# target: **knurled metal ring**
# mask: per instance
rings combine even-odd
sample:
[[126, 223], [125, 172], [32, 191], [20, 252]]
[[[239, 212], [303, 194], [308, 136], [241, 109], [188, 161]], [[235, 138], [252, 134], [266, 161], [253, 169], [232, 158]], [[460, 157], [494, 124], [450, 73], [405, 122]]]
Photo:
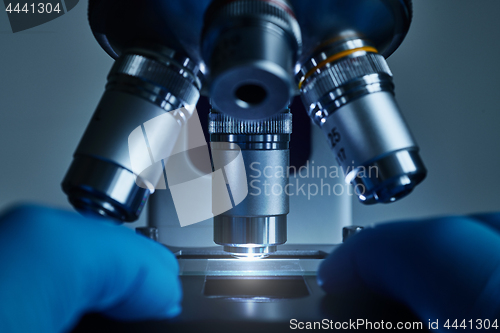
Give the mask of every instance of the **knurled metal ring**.
[[174, 63], [168, 65], [141, 55], [135, 54], [125, 54], [117, 60], [108, 77], [121, 74], [136, 77], [162, 87], [185, 103], [191, 105], [196, 103], [199, 97], [199, 89], [196, 87], [195, 76], [186, 69], [175, 65]]
[[299, 50], [302, 48], [302, 40], [300, 27], [291, 8], [284, 2], [276, 0], [234, 0], [236, 1], [225, 2], [220, 5], [218, 3], [208, 10], [205, 19], [205, 26], [209, 31], [216, 22], [224, 22], [224, 24], [235, 18], [239, 19], [243, 16], [263, 16], [270, 19], [284, 30], [290, 33], [294, 38]]
[[304, 82], [301, 91], [303, 95], [304, 101], [307, 105], [315, 104], [319, 99], [332, 90], [342, 86], [353, 80], [367, 75], [376, 74], [385, 74], [392, 77], [392, 73], [385, 59], [382, 55], [374, 53], [365, 53], [364, 55], [358, 56], [352, 56], [346, 57], [334, 63], [329, 64], [321, 69]]
[[264, 120], [244, 120], [235, 118], [222, 113], [211, 112], [209, 116], [209, 134], [244, 134], [248, 135], [253, 134], [292, 134], [292, 114], [288, 112], [286, 113], [280, 113]]

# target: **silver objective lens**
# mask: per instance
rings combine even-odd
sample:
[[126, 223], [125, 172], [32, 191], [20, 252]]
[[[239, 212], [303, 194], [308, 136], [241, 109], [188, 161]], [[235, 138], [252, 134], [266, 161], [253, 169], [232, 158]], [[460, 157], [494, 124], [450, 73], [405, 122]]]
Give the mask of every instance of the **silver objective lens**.
[[[239, 179], [231, 174], [242, 174], [230, 166], [235, 153], [241, 151], [247, 176], [239, 186], [248, 186], [248, 195], [241, 203], [220, 215], [214, 217], [214, 242], [224, 246], [224, 250], [240, 257], [262, 257], [276, 250], [276, 246], [285, 243], [287, 238], [287, 215], [289, 211], [289, 200], [285, 190], [288, 183], [289, 149], [289, 143], [292, 127], [290, 111], [286, 111], [261, 121], [240, 120], [217, 112], [211, 112], [209, 120], [209, 129], [212, 151], [213, 169], [220, 169], [224, 166], [226, 179]], [[264, 172], [264, 167], [270, 167], [274, 170], [282, 169], [283, 173], [273, 172]], [[237, 191], [238, 184], [231, 184], [231, 189]]]
[[286, 108], [294, 91], [294, 67], [301, 48], [301, 36], [299, 26], [287, 1], [281, 0], [244, 0], [218, 1], [212, 3], [206, 12], [202, 40], [202, 54], [209, 70], [208, 76], [210, 95], [214, 108], [229, 115], [243, 119], [264, 119]]
[[[109, 74], [106, 90], [76, 150], [73, 161], [62, 184], [63, 189], [72, 205], [79, 211], [85, 214], [95, 214], [127, 222], [137, 220], [147, 199], [162, 175], [162, 167], [150, 168], [143, 174], [134, 174], [129, 153], [129, 146], [143, 143], [131, 141], [129, 136], [136, 129], [148, 121], [167, 112], [197, 104], [201, 84], [198, 75], [199, 69], [193, 62], [169, 49], [160, 47], [129, 49], [117, 59]], [[146, 134], [140, 139], [149, 141], [144, 145], [154, 145], [173, 146], [182, 125], [190, 115], [189, 111], [182, 109], [176, 112], [170, 112], [171, 117], [165, 123], [164, 130]], [[153, 165], [151, 150], [146, 159], [138, 164]]]
[[395, 101], [392, 74], [383, 56], [365, 39], [355, 39], [337, 41], [323, 47], [302, 67], [299, 76], [302, 98], [311, 118], [323, 130], [348, 182], [355, 186], [355, 191], [360, 201], [366, 204], [393, 202], [407, 195], [425, 178], [426, 169], [419, 155], [419, 149], [404, 120]]

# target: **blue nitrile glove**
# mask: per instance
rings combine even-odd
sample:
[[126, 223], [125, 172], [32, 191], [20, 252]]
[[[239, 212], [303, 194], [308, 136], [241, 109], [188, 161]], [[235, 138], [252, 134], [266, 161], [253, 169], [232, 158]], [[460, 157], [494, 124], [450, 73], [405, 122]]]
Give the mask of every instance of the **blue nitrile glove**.
[[[334, 251], [320, 266], [318, 274], [318, 282], [327, 293], [346, 295], [362, 288], [404, 304], [410, 309], [427, 325], [429, 321], [439, 320], [439, 331], [450, 332], [443, 326], [449, 318], [451, 325], [456, 318], [459, 324], [464, 320], [472, 320], [497, 319], [500, 326], [500, 213], [476, 215], [465, 217], [447, 217], [418, 221], [382, 224], [366, 229], [355, 235]], [[466, 331], [471, 331], [469, 321], [467, 327]]]
[[162, 246], [126, 228], [104, 220], [85, 218], [75, 213], [30, 205], [10, 209], [0, 216], [0, 332], [30, 332], [55, 333], [69, 330], [85, 312], [99, 312], [114, 319], [129, 320], [172, 318], [181, 312], [180, 304], [182, 293], [178, 276], [178, 264], [172, 253]]

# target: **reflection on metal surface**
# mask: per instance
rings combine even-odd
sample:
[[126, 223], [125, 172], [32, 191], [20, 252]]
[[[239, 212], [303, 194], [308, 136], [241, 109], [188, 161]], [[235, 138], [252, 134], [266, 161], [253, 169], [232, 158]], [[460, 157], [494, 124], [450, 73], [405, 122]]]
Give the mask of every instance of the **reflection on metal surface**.
[[[238, 259], [245, 261], [249, 261], [267, 258], [268, 257], [268, 253], [255, 253], [251, 252], [252, 248], [243, 248], [244, 251], [248, 251], [240, 253], [236, 251], [241, 251], [242, 249], [241, 247], [231, 248], [233, 247], [225, 247], [225, 251], [229, 252], [233, 255], [232, 256]], [[268, 247], [265, 249], [269, 249], [269, 251], [276, 251], [276, 247]]]

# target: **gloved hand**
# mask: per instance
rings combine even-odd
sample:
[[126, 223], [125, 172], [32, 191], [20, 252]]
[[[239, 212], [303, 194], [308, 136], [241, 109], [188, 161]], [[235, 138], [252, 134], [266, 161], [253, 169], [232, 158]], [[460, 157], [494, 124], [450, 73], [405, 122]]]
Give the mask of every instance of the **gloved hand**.
[[40, 332], [55, 333], [69, 330], [85, 312], [99, 312], [114, 319], [129, 320], [156, 319], [173, 317], [180, 313], [182, 293], [178, 277], [178, 264], [173, 254], [162, 246], [125, 228], [104, 220], [85, 218], [75, 213], [28, 205], [10, 209], [0, 216], [0, 332]]
[[439, 331], [450, 332], [443, 326], [449, 318], [451, 325], [456, 318], [459, 324], [465, 319], [468, 325], [466, 331], [470, 331], [470, 319], [476, 324], [476, 320], [497, 319], [500, 324], [500, 214], [485, 214], [466, 217], [447, 217], [418, 221], [382, 224], [364, 230], [348, 239], [345, 243], [337, 248], [322, 264], [318, 273], [318, 282], [326, 292], [347, 297], [351, 293], [365, 290], [394, 300], [407, 306], [421, 319], [426, 327], [430, 321], [439, 320]]

